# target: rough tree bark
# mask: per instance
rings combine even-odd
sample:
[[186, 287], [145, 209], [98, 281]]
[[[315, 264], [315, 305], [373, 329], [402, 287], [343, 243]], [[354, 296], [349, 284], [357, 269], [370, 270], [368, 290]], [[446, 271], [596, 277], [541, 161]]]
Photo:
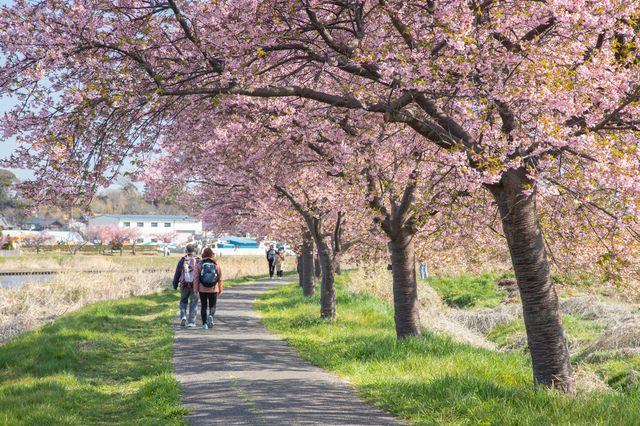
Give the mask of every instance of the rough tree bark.
[[419, 305], [417, 291], [417, 283], [415, 269], [415, 248], [413, 234], [403, 227], [399, 232], [389, 235], [390, 239], [391, 258], [393, 282], [394, 308], [394, 315], [397, 337], [400, 339], [410, 336], [422, 336], [421, 324], [419, 314]]
[[321, 319], [336, 318], [336, 302], [335, 298], [336, 294], [335, 285], [335, 263], [333, 259], [331, 248], [326, 243], [323, 239], [315, 238], [316, 246], [318, 250], [318, 256], [320, 263], [322, 273], [321, 282]]
[[567, 392], [574, 391], [569, 353], [558, 300], [550, 270], [542, 233], [537, 216], [535, 194], [527, 195], [522, 192], [525, 187], [534, 184], [526, 178], [526, 171], [520, 169], [506, 171], [500, 183], [490, 189], [498, 205], [523, 305], [523, 312], [529, 348], [532, 360], [534, 384], [557, 388]]
[[301, 285], [303, 289], [303, 296], [308, 297], [313, 296], [316, 292], [316, 287], [313, 252], [313, 241], [311, 233], [306, 229], [303, 234], [303, 240], [301, 254], [299, 261], [301, 265]]
[[314, 270], [315, 278], [321, 278], [322, 274], [322, 267], [320, 258], [318, 253], [316, 253], [316, 255], [314, 258]]

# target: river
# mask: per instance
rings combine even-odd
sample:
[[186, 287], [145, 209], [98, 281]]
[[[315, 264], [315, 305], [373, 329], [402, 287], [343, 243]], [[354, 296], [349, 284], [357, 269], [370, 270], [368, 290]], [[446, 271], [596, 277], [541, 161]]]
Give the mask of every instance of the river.
[[26, 283], [31, 282], [37, 283], [50, 281], [55, 278], [58, 274], [53, 274], [49, 275], [8, 275], [4, 276], [0, 275], [0, 287], [18, 287]]

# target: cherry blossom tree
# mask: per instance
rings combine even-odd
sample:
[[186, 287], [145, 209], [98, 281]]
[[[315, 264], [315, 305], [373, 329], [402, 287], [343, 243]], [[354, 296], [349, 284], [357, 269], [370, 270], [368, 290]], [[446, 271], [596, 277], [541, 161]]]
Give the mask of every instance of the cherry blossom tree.
[[91, 238], [86, 225], [80, 222], [73, 222], [68, 225], [68, 230], [73, 233], [77, 234], [82, 239], [79, 240], [73, 236], [69, 237], [69, 238], [66, 242], [67, 247], [72, 255], [76, 255], [85, 245], [89, 243]]
[[135, 256], [135, 245], [138, 239], [141, 235], [141, 231], [137, 228], [113, 225], [110, 225], [110, 235], [113, 243], [119, 245], [120, 249], [120, 257], [123, 253], [123, 247], [125, 243], [130, 242], [132, 245], [132, 252]]
[[164, 244], [170, 244], [177, 239], [178, 235], [179, 234], [175, 231], [170, 231], [166, 232], [158, 233], [151, 234], [151, 237], [163, 243]]
[[99, 243], [99, 253], [103, 252], [103, 245], [111, 243], [113, 237], [114, 225], [89, 225], [86, 229], [86, 233], [88, 240]]
[[[467, 3], [454, 0], [418, 2], [341, 0], [199, 2], [193, 1], [140, 4], [77, 0], [69, 3], [17, 1], [13, 7], [3, 7], [0, 45], [6, 58], [0, 77], [0, 93], [13, 95], [22, 101], [3, 122], [4, 136], [14, 136], [25, 144], [5, 166], [25, 165], [37, 171], [35, 180], [21, 185], [37, 202], [74, 202], [89, 198], [98, 186], [111, 180], [128, 155], [140, 166], [168, 125], [179, 116], [202, 114], [230, 96], [237, 99], [237, 117], [258, 113], [242, 105], [247, 97], [296, 99], [332, 116], [347, 129], [355, 128], [358, 140], [367, 132], [375, 138], [380, 122], [403, 125], [454, 173], [448, 193], [456, 199], [467, 192], [488, 191], [497, 209], [521, 293], [535, 383], [571, 391], [573, 387], [567, 346], [548, 259], [560, 262], [574, 245], [595, 244], [590, 250], [583, 250], [575, 263], [585, 265], [596, 256], [602, 269], [621, 280], [638, 279], [631, 260], [637, 259], [638, 163], [639, 64], [636, 48], [640, 5], [619, 0], [602, 3], [556, 0]], [[409, 174], [405, 189], [413, 188], [426, 174]], [[564, 224], [581, 232], [576, 236], [565, 233]], [[362, 129], [352, 123], [371, 123]], [[380, 203], [381, 221], [387, 217]]]
[[22, 238], [24, 244], [28, 245], [35, 246], [37, 254], [40, 254], [40, 250], [43, 245], [47, 245], [51, 244], [55, 242], [55, 238], [49, 231], [45, 230], [34, 234], [30, 234]]

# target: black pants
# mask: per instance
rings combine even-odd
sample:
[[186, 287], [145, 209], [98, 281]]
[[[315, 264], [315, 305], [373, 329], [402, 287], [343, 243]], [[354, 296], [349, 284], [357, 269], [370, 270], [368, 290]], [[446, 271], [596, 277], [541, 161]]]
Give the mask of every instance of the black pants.
[[283, 277], [283, 270], [278, 270], [277, 273], [277, 277]]
[[274, 262], [273, 260], [269, 260], [269, 274], [271, 278], [273, 278], [274, 272]]
[[213, 317], [215, 313], [218, 293], [205, 293], [201, 292], [199, 293], [201, 304], [201, 315], [202, 323], [205, 324], [207, 323], [207, 307], [209, 306], [210, 313], [208, 314]]

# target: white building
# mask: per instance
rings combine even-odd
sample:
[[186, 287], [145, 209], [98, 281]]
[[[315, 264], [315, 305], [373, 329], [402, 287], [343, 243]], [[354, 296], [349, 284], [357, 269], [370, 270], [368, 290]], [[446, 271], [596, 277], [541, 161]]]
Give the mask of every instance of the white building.
[[183, 243], [194, 239], [195, 235], [202, 235], [202, 221], [191, 217], [183, 216], [153, 215], [117, 215], [101, 214], [89, 219], [89, 225], [112, 225], [128, 227], [135, 227], [139, 229], [142, 235], [137, 243], [152, 243], [157, 241], [152, 235], [166, 233], [175, 231], [178, 234], [176, 243]]

